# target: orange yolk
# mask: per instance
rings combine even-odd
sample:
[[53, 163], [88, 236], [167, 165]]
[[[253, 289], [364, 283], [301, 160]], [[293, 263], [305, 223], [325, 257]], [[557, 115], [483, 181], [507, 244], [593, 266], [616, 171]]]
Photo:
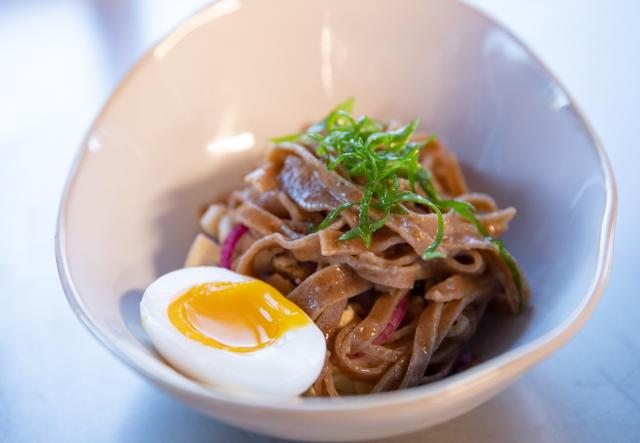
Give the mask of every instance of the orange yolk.
[[172, 302], [168, 308], [168, 315], [171, 322], [184, 336], [212, 347], [237, 352], [251, 352], [269, 346], [288, 331], [309, 324], [310, 320], [299, 307], [285, 297], [273, 287], [259, 280], [252, 280], [243, 283], [212, 282], [196, 285]]

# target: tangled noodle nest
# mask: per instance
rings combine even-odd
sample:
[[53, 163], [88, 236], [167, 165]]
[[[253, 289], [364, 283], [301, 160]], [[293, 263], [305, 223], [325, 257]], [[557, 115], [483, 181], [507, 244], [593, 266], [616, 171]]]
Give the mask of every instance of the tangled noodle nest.
[[[270, 148], [263, 164], [245, 178], [246, 186], [231, 193], [226, 204], [212, 204], [200, 220], [205, 234], [198, 234], [187, 260], [187, 265], [217, 264], [221, 261], [219, 244], [235, 234], [238, 241], [228, 258], [234, 271], [262, 279], [278, 289], [303, 309], [327, 337], [328, 351], [324, 370], [306, 395], [319, 396], [337, 396], [394, 390], [420, 385], [443, 378], [454, 369], [491, 301], [515, 313], [530, 298], [526, 281], [516, 282], [513, 274], [501, 258], [496, 245], [481, 235], [473, 225], [451, 210], [444, 214], [444, 236], [438, 250], [446, 257], [425, 261], [420, 256], [436, 236], [437, 222], [435, 213], [412, 203], [406, 203], [407, 215], [392, 214], [381, 229], [374, 233], [371, 247], [367, 249], [360, 238], [343, 241], [338, 238], [358, 223], [357, 207], [346, 209], [326, 229], [311, 233], [309, 227], [316, 226], [338, 205], [359, 200], [363, 191], [362, 185], [347, 179], [337, 171], [329, 170], [308, 145], [284, 142]], [[516, 212], [514, 208], [498, 209], [494, 200], [486, 194], [469, 193], [455, 156], [437, 141], [430, 140], [422, 151], [420, 162], [431, 171], [433, 183], [441, 195], [473, 204], [477, 209], [477, 218], [493, 238], [499, 238]]]

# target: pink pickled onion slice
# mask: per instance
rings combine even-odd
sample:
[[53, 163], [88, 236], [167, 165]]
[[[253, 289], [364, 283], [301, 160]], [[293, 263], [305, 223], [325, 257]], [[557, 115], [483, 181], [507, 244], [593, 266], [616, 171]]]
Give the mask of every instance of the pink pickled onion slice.
[[473, 366], [474, 359], [473, 355], [469, 350], [465, 350], [459, 357], [454, 366], [451, 373], [456, 373], [461, 372]]
[[248, 227], [242, 224], [239, 224], [234, 226], [224, 241], [222, 245], [219, 262], [220, 266], [231, 270], [232, 262], [232, 257], [238, 242], [243, 235], [248, 231]]
[[408, 308], [408, 297], [404, 296], [398, 304], [394, 310], [389, 321], [386, 326], [380, 334], [376, 338], [373, 342], [373, 344], [378, 345], [384, 344], [391, 334], [398, 328], [405, 316]]

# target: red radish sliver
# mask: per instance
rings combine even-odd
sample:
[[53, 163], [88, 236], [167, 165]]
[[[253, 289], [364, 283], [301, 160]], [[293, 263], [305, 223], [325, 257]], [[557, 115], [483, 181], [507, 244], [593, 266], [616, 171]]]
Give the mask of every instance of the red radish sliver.
[[398, 328], [405, 316], [408, 308], [408, 296], [404, 296], [402, 300], [398, 304], [394, 310], [389, 321], [384, 329], [373, 342], [373, 344], [378, 345], [384, 344], [391, 334]]
[[222, 245], [220, 256], [219, 265], [224, 268], [231, 269], [232, 263], [232, 257], [238, 242], [243, 235], [248, 231], [248, 227], [242, 224], [238, 224], [233, 227], [229, 234], [224, 241]]

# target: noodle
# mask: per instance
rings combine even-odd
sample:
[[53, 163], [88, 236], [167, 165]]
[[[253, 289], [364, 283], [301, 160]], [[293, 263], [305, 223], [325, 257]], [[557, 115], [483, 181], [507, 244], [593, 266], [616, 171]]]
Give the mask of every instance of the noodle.
[[[442, 255], [428, 261], [422, 258], [423, 253], [438, 237], [438, 217], [432, 210], [407, 201], [403, 214], [388, 213], [383, 227], [373, 231], [370, 248], [360, 238], [340, 239], [348, 230], [358, 227], [358, 205], [347, 207], [324, 229], [314, 232], [308, 227], [316, 226], [340, 205], [360, 201], [364, 192], [363, 183], [346, 178], [340, 169], [330, 170], [314, 152], [312, 143], [281, 142], [270, 149], [262, 166], [247, 176], [245, 188], [231, 193], [224, 212], [233, 225], [245, 225], [249, 231], [233, 252], [231, 270], [268, 281], [302, 308], [326, 335], [329, 350], [324, 370], [307, 395], [326, 396], [350, 395], [412, 387], [440, 379], [449, 375], [476, 329], [489, 302], [500, 303], [515, 313], [530, 296], [526, 281], [516, 281], [512, 268], [506, 263], [494, 241], [481, 233], [473, 223], [452, 209], [443, 212], [444, 233], [437, 250]], [[515, 215], [515, 208], [500, 209], [489, 195], [469, 192], [455, 155], [437, 141], [429, 141], [421, 152], [420, 162], [431, 170], [434, 188], [445, 198], [472, 204], [477, 208], [477, 219], [491, 236], [497, 238], [507, 230], [509, 222]], [[372, 206], [368, 212], [373, 219], [381, 219], [384, 211]], [[413, 186], [403, 178], [398, 185], [407, 189]], [[346, 323], [341, 321], [347, 309], [350, 316]]]

